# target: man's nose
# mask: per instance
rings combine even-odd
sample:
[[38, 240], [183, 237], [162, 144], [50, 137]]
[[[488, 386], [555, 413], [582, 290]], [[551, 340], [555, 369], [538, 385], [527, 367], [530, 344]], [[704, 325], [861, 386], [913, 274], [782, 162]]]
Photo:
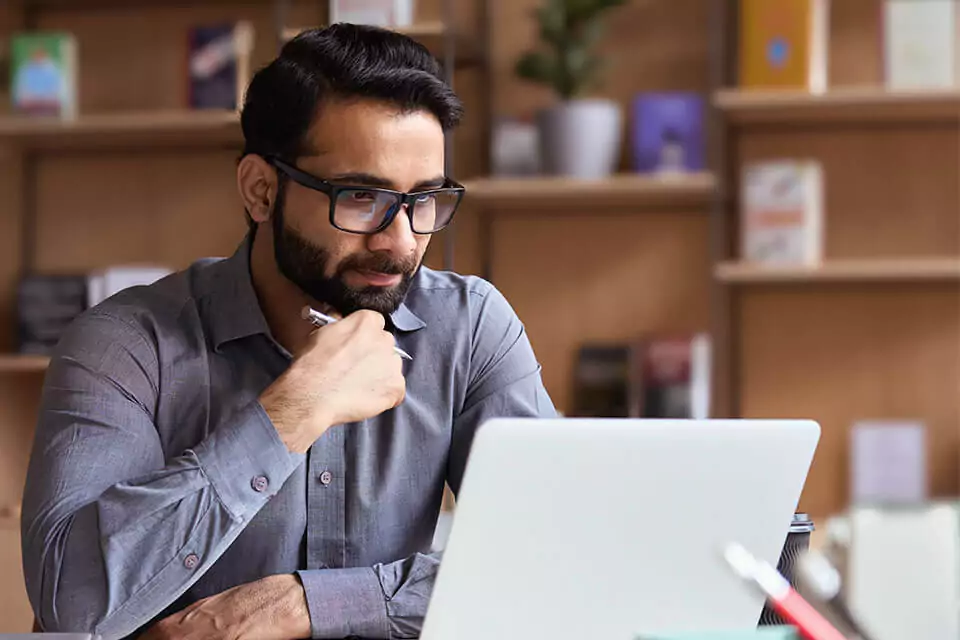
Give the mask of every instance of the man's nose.
[[406, 255], [414, 252], [417, 245], [416, 237], [412, 230], [408, 213], [407, 205], [403, 205], [387, 228], [379, 233], [369, 236], [368, 247], [371, 251], [386, 251], [398, 255]]

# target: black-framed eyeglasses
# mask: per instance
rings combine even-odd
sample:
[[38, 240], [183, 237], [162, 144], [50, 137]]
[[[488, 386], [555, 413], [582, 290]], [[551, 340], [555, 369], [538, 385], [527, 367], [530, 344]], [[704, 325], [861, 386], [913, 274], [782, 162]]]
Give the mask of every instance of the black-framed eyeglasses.
[[329, 220], [334, 227], [345, 232], [360, 234], [376, 234], [388, 228], [405, 204], [412, 232], [423, 235], [435, 233], [449, 226], [466, 190], [462, 185], [448, 178], [442, 187], [410, 193], [401, 192], [384, 188], [334, 184], [303, 171], [275, 157], [268, 159], [270, 163], [294, 181], [307, 188], [324, 193], [329, 199]]

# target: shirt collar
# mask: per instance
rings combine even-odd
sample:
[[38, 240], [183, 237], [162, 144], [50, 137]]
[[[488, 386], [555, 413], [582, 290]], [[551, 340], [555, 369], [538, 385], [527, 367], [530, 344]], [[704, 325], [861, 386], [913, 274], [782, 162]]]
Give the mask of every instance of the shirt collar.
[[390, 322], [394, 329], [403, 332], [412, 332], [420, 329], [426, 326], [426, 323], [409, 308], [406, 303], [402, 303], [390, 316]]
[[[201, 293], [203, 313], [209, 314], [209, 323], [214, 350], [218, 350], [224, 343], [258, 334], [270, 335], [270, 331], [252, 284], [250, 269], [250, 253], [253, 235], [248, 233], [231, 257], [220, 260], [202, 272], [198, 283]], [[412, 332], [425, 327], [426, 323], [411, 310], [404, 302], [390, 316], [390, 326], [400, 332]]]

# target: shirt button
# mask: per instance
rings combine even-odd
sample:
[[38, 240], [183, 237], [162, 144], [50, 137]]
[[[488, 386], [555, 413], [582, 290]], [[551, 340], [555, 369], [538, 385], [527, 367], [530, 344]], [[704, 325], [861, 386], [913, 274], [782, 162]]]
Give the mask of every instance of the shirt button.
[[199, 563], [199, 557], [195, 554], [191, 553], [185, 557], [184, 562], [184, 566], [188, 569], [194, 569]]
[[323, 471], [319, 477], [320, 482], [324, 485], [329, 485], [332, 481], [333, 477], [331, 471]]
[[257, 476], [252, 479], [251, 484], [252, 487], [256, 492], [261, 493], [266, 490], [269, 485], [269, 481], [266, 477], [261, 475], [262, 476]]

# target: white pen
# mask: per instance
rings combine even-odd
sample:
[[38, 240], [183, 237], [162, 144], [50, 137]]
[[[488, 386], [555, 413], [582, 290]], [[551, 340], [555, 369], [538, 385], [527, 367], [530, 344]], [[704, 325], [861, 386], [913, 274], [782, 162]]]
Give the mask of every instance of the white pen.
[[[301, 317], [306, 320], [309, 320], [316, 326], [320, 327], [337, 322], [337, 319], [317, 311], [308, 305], [302, 308]], [[404, 359], [408, 360], [412, 360], [411, 356], [398, 347], [394, 346], [394, 351]]]

